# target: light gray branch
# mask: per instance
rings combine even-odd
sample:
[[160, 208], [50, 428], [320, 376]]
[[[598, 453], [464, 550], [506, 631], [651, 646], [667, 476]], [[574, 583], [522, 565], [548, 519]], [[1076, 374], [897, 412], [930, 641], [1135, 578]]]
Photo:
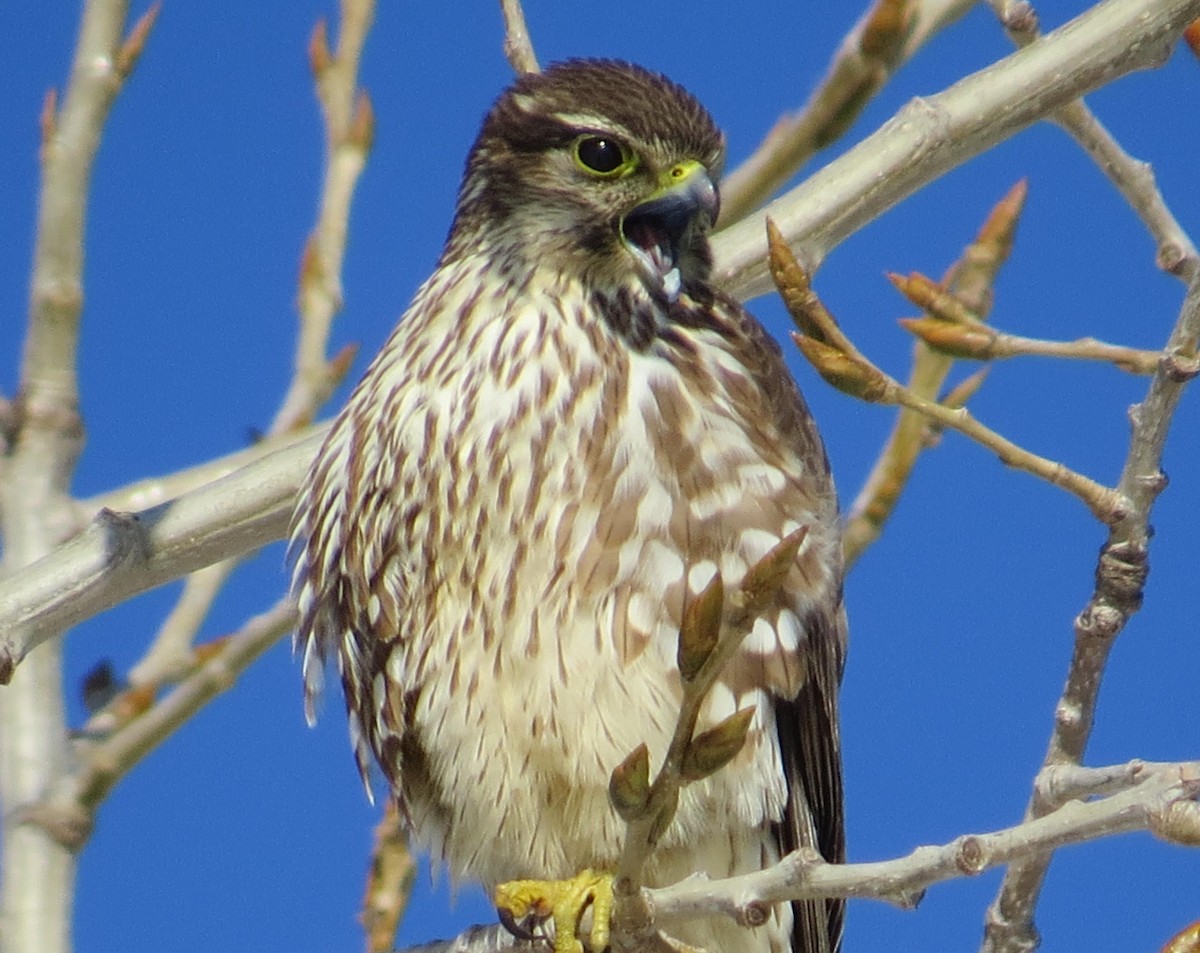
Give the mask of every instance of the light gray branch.
[[[43, 557], [76, 528], [68, 488], [84, 437], [78, 409], [76, 362], [82, 301], [82, 249], [90, 177], [101, 134], [112, 104], [140, 52], [154, 14], [149, 12], [126, 41], [122, 42], [128, 9], [126, 0], [89, 0], [84, 7], [62, 110], [51, 91], [42, 114], [41, 183], [20, 391], [5, 435], [13, 447], [0, 468], [4, 576]], [[75, 856], [39, 829], [21, 826], [14, 819], [14, 810], [34, 800], [67, 769], [60, 643], [54, 642], [35, 655], [0, 696], [0, 812], [4, 813], [0, 909], [0, 948], [6, 953], [67, 953], [70, 948], [70, 921], [74, 892]], [[0, 669], [6, 665], [0, 648]]]
[[770, 215], [812, 273], [831, 249], [860, 228], [926, 184], [1080, 96], [1127, 73], [1162, 64], [1185, 25], [1200, 16], [1200, 0], [1107, 0], [1022, 50], [928, 98], [915, 100], [873, 135], [778, 200], [719, 234], [715, 247], [717, 280], [740, 298], [747, 299], [773, 290], [766, 264], [765, 218]]
[[[696, 876], [667, 887], [643, 889], [644, 908], [651, 918], [647, 929], [668, 928], [672, 921], [724, 915], [741, 924], [761, 922], [767, 905], [790, 900], [847, 897], [874, 899], [910, 908], [918, 903], [929, 885], [971, 876], [1022, 857], [1096, 839], [1136, 831], [1162, 833], [1179, 814], [1189, 815], [1186, 823], [1176, 825], [1190, 836], [1194, 831], [1195, 798], [1200, 794], [1200, 760], [1175, 764], [1148, 765], [1137, 761], [1135, 772], [1141, 779], [1117, 794], [1091, 802], [1071, 801], [1044, 817], [990, 833], [964, 835], [944, 845], [919, 847], [907, 856], [885, 861], [833, 865], [813, 853], [795, 852], [766, 870], [715, 881]], [[528, 944], [516, 944], [496, 927], [473, 927], [456, 939], [412, 948], [402, 953], [501, 953], [530, 948]], [[1091, 769], [1096, 781], [1130, 773], [1130, 765]]]
[[102, 511], [83, 532], [42, 560], [0, 580], [0, 683], [31, 646], [125, 599], [231, 555], [238, 555], [284, 536], [300, 478], [316, 452], [324, 431], [320, 430], [198, 490], [135, 515]]

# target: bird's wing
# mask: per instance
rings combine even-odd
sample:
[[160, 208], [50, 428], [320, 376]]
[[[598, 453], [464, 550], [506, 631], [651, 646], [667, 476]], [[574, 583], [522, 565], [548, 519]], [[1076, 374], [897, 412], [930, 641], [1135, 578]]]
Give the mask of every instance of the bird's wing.
[[[776, 718], [785, 777], [788, 785], [788, 804], [783, 821], [776, 829], [781, 855], [803, 847], [816, 848], [828, 862], [839, 863], [845, 859], [842, 777], [837, 702], [840, 667], [833, 652], [809, 651], [808, 678], [795, 700], [776, 698]], [[814, 953], [838, 950], [844, 918], [843, 899], [793, 902], [794, 925], [792, 946], [794, 953]], [[822, 613], [810, 617], [808, 636], [811, 645], [845, 644], [845, 613], [839, 609], [833, 616]]]
[[[845, 860], [845, 841], [838, 696], [845, 658], [848, 625], [842, 600], [840, 539], [826, 552], [834, 564], [830, 582], [816, 604], [802, 618], [803, 636], [798, 651], [800, 667], [807, 675], [794, 699], [777, 694], [774, 700], [779, 743], [787, 789], [787, 804], [783, 821], [774, 828], [781, 856], [802, 847], [815, 848], [829, 862], [839, 863]], [[823, 493], [833, 500], [834, 492], [824, 451], [813, 421], [777, 344], [759, 323], [736, 302], [726, 299], [725, 309], [738, 316], [746, 338], [747, 366], [751, 367], [761, 388], [770, 396], [771, 414], [783, 438], [825, 470], [813, 475], [816, 498]], [[839, 948], [844, 915], [843, 899], [793, 902], [794, 923], [792, 943], [793, 953], [831, 953]], [[831, 524], [826, 513], [826, 524], [809, 529], [838, 533], [836, 517]]]

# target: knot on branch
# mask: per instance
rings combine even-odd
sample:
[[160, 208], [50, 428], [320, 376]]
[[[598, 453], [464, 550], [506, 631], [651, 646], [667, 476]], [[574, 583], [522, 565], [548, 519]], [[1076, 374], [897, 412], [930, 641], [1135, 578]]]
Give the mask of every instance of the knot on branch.
[[1099, 597], [1127, 616], [1138, 610], [1141, 606], [1149, 570], [1148, 552], [1145, 543], [1126, 541], [1106, 545], [1103, 549], [1096, 569], [1096, 589]]
[[1200, 374], [1200, 359], [1196, 355], [1178, 351], [1174, 351], [1163, 356], [1161, 360], [1161, 366], [1165, 375], [1174, 383], [1182, 384], [1190, 381]]
[[961, 839], [955, 858], [955, 865], [964, 874], [972, 876], [979, 874], [989, 866], [989, 852], [980, 838], [972, 835], [967, 835]]
[[1194, 847], [1200, 846], [1200, 804], [1195, 801], [1175, 801], [1160, 812], [1152, 813], [1150, 820], [1150, 830], [1158, 837], [1171, 843]]
[[756, 928], [765, 925], [770, 915], [770, 906], [760, 901], [755, 900], [739, 905], [736, 912], [736, 922], [743, 927]]
[[94, 821], [94, 815], [76, 803], [40, 802], [18, 809], [15, 813], [18, 823], [34, 825], [43, 829], [53, 840], [72, 853], [77, 853], [86, 843], [90, 836]]

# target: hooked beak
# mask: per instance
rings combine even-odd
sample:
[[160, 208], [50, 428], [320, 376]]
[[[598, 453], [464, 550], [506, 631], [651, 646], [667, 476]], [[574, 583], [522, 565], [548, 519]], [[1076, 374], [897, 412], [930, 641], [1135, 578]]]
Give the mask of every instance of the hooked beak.
[[648, 284], [662, 292], [670, 303], [676, 301], [681, 287], [679, 260], [684, 239], [693, 228], [707, 229], [716, 219], [719, 211], [719, 194], [704, 165], [694, 160], [678, 163], [663, 175], [661, 188], [650, 199], [633, 209], [621, 222], [622, 241], [633, 255]]

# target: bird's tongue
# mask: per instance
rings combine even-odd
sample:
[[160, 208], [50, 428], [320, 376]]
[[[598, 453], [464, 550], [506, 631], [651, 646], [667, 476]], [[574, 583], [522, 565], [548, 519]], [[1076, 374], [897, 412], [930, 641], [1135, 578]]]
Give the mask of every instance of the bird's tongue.
[[657, 285], [670, 301], [675, 302], [680, 291], [681, 279], [677, 263], [676, 244], [664, 222], [658, 217], [651, 215], [629, 216], [624, 223], [624, 236], [629, 245], [637, 251], [645, 266], [657, 280]]
[[675, 263], [670, 239], [661, 223], [651, 216], [628, 219], [624, 227], [627, 240], [639, 247], [644, 253], [653, 267], [660, 277], [666, 277], [668, 273], [674, 269]]

